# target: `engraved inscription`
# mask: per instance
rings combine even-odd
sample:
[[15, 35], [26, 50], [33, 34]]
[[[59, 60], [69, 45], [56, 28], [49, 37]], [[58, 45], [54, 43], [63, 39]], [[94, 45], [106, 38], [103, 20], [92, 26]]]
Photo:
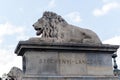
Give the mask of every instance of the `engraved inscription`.
[[90, 60], [80, 59], [72, 60], [74, 59], [54, 59], [50, 58], [52, 59], [39, 59], [39, 63], [41, 64], [42, 63], [46, 63], [50, 64], [54, 63], [65, 64], [101, 64], [102, 61], [100, 59], [98, 62], [94, 60]]

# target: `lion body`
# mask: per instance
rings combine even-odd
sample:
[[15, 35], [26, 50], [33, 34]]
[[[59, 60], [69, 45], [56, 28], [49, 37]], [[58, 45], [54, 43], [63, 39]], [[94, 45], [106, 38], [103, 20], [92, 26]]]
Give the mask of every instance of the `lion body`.
[[[101, 44], [101, 42], [98, 36], [92, 31], [91, 30], [78, 27], [68, 24], [63, 18], [55, 13], [51, 12], [45, 12], [43, 15], [43, 17], [39, 19], [36, 23], [33, 24], [33, 26], [38, 32], [39, 33], [42, 35], [40, 39], [38, 40], [48, 41], [57, 42], [70, 43], [68, 42], [77, 43], [90, 43]], [[40, 31], [39, 29], [41, 29], [41, 33]]]

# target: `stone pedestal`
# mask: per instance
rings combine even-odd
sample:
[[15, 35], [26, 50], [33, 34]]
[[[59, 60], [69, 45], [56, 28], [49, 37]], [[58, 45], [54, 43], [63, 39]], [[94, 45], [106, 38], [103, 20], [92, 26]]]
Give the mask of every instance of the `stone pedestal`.
[[68, 43], [40, 43], [25, 41], [20, 41], [15, 51], [15, 52], [18, 56], [22, 56], [23, 60], [23, 69], [24, 75], [23, 80], [118, 80], [118, 78], [113, 76], [112, 62], [112, 58], [111, 55], [117, 50], [118, 46], [108, 45], [95, 45]]

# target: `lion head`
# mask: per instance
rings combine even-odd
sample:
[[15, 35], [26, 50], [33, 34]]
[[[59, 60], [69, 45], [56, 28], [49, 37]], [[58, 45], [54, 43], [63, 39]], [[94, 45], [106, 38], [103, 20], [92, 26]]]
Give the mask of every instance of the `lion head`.
[[42, 33], [42, 37], [49, 37], [53, 38], [57, 37], [58, 33], [57, 24], [63, 23], [61, 24], [65, 23], [63, 24], [67, 24], [67, 23], [61, 16], [56, 14], [57, 13], [49, 12], [44, 12], [42, 17], [40, 19], [39, 18], [37, 22], [33, 24], [34, 29], [38, 32], [36, 32], [37, 35], [41, 35]]
[[5, 80], [22, 80], [23, 72], [22, 70], [16, 67], [13, 67], [9, 72], [7, 75], [8, 77], [9, 78]]

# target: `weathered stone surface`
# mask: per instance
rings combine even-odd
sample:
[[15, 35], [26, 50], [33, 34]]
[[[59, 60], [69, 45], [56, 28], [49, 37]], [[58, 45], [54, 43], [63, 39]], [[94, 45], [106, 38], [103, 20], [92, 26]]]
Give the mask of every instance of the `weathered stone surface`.
[[102, 52], [107, 53], [105, 52], [113, 54], [115, 52], [116, 52], [119, 46], [118, 45], [114, 45], [102, 44], [93, 44], [95, 45], [91, 44], [87, 44], [75, 43], [51, 43], [47, 42], [49, 43], [43, 42], [41, 42], [37, 43], [39, 42], [24, 41], [20, 41], [17, 46], [15, 50], [15, 53], [19, 56], [23, 56], [26, 50], [28, 51], [32, 51], [34, 47], [34, 50], [40, 51], [41, 50], [46, 50], [50, 51], [48, 50], [52, 51], [52, 50], [57, 52], [62, 51], [68, 50], [66, 51], [70, 52], [72, 51], [75, 52], [73, 51], [79, 52], [77, 51], [82, 51], [85, 52], [83, 51], [92, 52], [90, 51], [97, 52], [95, 51], [99, 52]]
[[117, 80], [117, 78], [113, 77], [112, 60], [112, 59], [111, 55], [117, 50], [118, 46], [106, 45], [95, 45], [68, 43], [40, 43], [34, 42], [32, 43], [28, 41], [20, 41], [15, 51], [16, 54], [23, 57], [23, 64], [24, 80]]
[[97, 44], [101, 44], [101, 42], [99, 38], [96, 33], [95, 33], [92, 31], [91, 30], [82, 28], [68, 24], [61, 16], [56, 14], [57, 13], [49, 12], [44, 12], [43, 16], [35, 23], [33, 25], [34, 29], [37, 31], [37, 35], [42, 35], [41, 38], [31, 38], [30, 41], [43, 42], [63, 42], [61, 43], [66, 42], [81, 43]]
[[112, 76], [78, 76], [80, 77], [70, 76], [66, 77], [60, 76], [55, 77], [53, 76], [43, 76], [45, 77], [41, 76], [41, 78], [38, 74], [38, 76], [34, 75], [35, 76], [31, 75], [26, 75], [24, 78], [24, 80], [119, 80], [118, 77]]
[[[46, 75], [53, 76], [62, 75], [67, 76], [71, 76], [88, 75], [113, 75], [112, 65], [111, 60], [111, 55], [109, 54], [101, 54], [97, 55], [97, 53], [90, 55], [93, 57], [88, 57], [90, 56], [85, 53], [81, 53], [71, 52], [67, 53], [63, 52], [51, 52], [53, 51], [49, 52], [45, 51], [46, 52], [42, 51], [41, 52], [37, 51], [27, 51], [24, 55], [25, 58], [27, 62], [25, 63], [27, 64], [24, 64], [26, 67], [25, 73], [27, 74], [31, 73], [29, 74], [33, 74]], [[99, 56], [110, 56], [108, 57], [97, 57]], [[91, 54], [90, 52], [89, 54]]]

